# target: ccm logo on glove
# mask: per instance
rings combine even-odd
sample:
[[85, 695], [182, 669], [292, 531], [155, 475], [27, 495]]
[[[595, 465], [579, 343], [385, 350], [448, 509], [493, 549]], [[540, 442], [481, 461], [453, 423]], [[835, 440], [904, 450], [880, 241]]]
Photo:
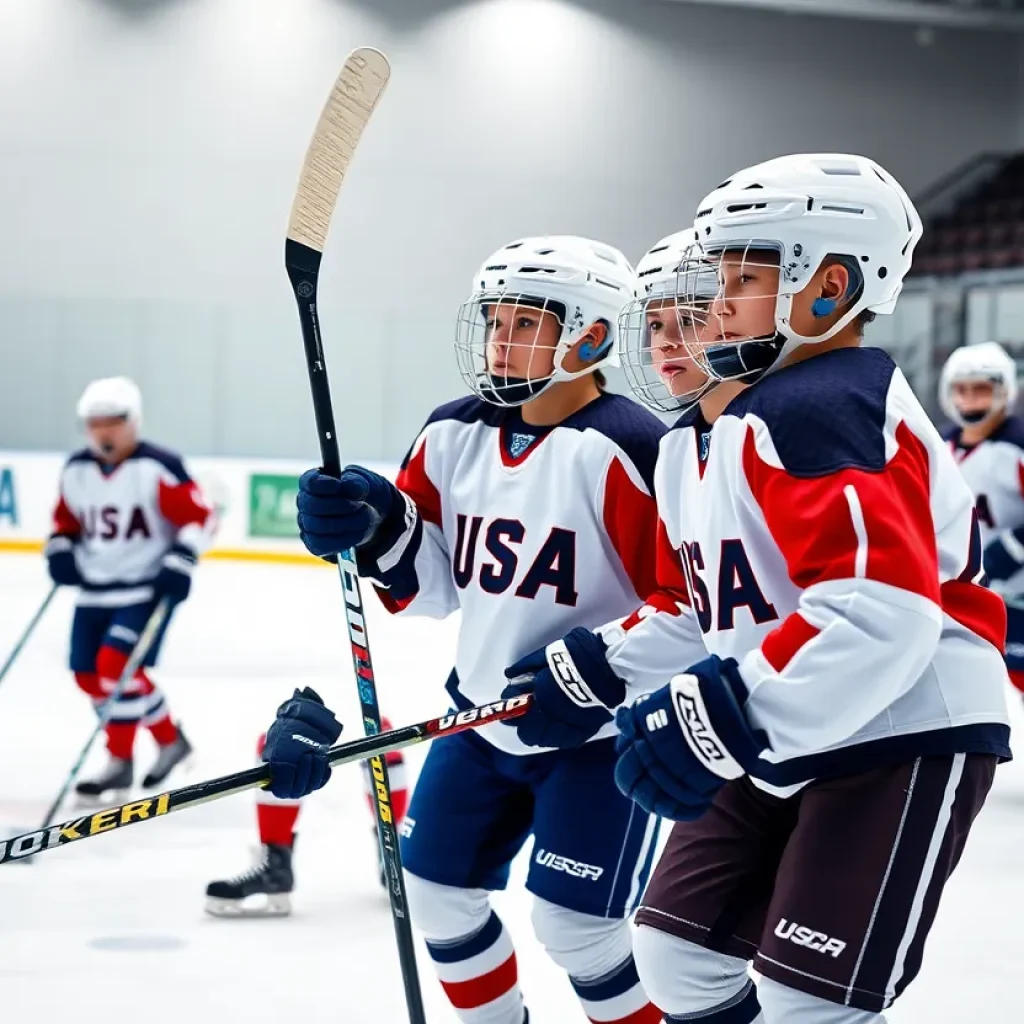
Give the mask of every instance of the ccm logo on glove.
[[[735, 779], [747, 774], [731, 755], [711, 725], [710, 718], [700, 691], [700, 679], [691, 673], [674, 677], [670, 683], [673, 702], [683, 734], [694, 755], [710, 770], [720, 777], [726, 779]], [[666, 723], [659, 723], [659, 728]]]
[[560, 639], [548, 645], [546, 653], [549, 667], [565, 694], [578, 706], [586, 708], [595, 707], [604, 707], [576, 669], [575, 665], [564, 641]]
[[318, 743], [314, 740], [298, 733], [292, 733], [291, 740], [305, 744], [317, 750], [322, 750], [327, 749], [325, 745]]

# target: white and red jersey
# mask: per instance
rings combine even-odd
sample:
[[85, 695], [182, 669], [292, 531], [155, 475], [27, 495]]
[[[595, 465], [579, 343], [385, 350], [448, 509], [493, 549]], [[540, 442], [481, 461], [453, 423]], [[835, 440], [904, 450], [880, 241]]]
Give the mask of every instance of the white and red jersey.
[[[360, 572], [373, 578], [383, 601], [390, 611], [440, 617], [462, 610], [455, 668], [447, 688], [459, 708], [495, 700], [507, 683], [503, 669], [525, 655], [557, 639], [576, 626], [593, 628], [628, 614], [656, 586], [654, 536], [658, 516], [653, 496], [653, 471], [663, 427], [655, 417], [624, 397], [606, 393], [552, 429], [524, 425], [519, 409], [495, 407], [472, 397], [437, 408], [414, 444], [395, 482], [416, 508], [399, 540], [372, 564], [360, 553]], [[538, 752], [521, 744], [514, 729], [496, 723], [477, 732], [497, 747], [515, 754]], [[611, 724], [600, 736], [615, 734]]]
[[890, 358], [878, 348], [837, 349], [771, 374], [733, 400], [711, 428], [695, 409], [663, 438], [655, 475], [660, 520], [659, 555], [664, 580], [686, 576], [689, 607], [648, 612], [605, 634], [614, 671], [639, 687], [664, 685], [673, 661], [679, 671], [709, 653], [736, 660], [747, 691], [744, 713], [768, 742], [760, 784], [780, 792], [817, 777], [855, 774], [877, 765], [934, 754], [977, 751], [1009, 758], [1003, 651], [1006, 623], [1003, 601], [981, 585], [981, 547], [974, 503], [950, 452]]
[[962, 428], [953, 428], [945, 435], [962, 474], [975, 497], [983, 546], [987, 545], [997, 533], [1008, 530], [1015, 531], [1024, 527], [1024, 422], [1018, 416], [1007, 417], [985, 440], [971, 447], [962, 443]]
[[74, 539], [76, 562], [83, 581], [78, 598], [79, 605], [123, 606], [149, 600], [153, 596], [150, 584], [160, 570], [163, 557], [173, 545], [180, 545], [198, 556], [209, 543], [210, 510], [179, 456], [143, 441], [129, 457], [115, 467], [106, 467], [90, 449], [72, 454], [62, 471], [59, 496], [54, 513], [54, 534]]

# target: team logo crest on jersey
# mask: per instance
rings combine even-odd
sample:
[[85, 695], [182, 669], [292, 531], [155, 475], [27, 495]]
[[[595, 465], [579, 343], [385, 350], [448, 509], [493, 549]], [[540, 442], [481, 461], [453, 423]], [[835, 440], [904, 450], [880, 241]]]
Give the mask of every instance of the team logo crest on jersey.
[[513, 458], [517, 458], [525, 452], [536, 439], [536, 435], [513, 432], [511, 437], [510, 446], [510, 453]]
[[700, 434], [700, 453], [699, 455], [700, 461], [705, 462], [709, 455], [711, 440], [711, 431], [707, 431]]

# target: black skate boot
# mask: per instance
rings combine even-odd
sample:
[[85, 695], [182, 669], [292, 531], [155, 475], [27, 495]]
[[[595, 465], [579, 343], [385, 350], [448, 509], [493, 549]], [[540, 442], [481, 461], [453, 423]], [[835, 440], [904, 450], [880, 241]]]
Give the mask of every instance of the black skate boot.
[[143, 780], [142, 784], [143, 788], [151, 788], [160, 786], [175, 767], [189, 757], [192, 752], [192, 748], [179, 724], [178, 729], [178, 737], [175, 742], [161, 748], [154, 764]]
[[83, 780], [76, 785], [75, 792], [80, 797], [98, 799], [111, 792], [118, 792], [123, 793], [130, 789], [133, 783], [133, 760], [110, 757], [107, 767], [93, 779]]
[[262, 847], [259, 858], [250, 870], [234, 878], [210, 883], [206, 891], [206, 912], [216, 917], [265, 917], [288, 916], [291, 912], [290, 896], [294, 885], [292, 866], [293, 847], [276, 844], [267, 844]]

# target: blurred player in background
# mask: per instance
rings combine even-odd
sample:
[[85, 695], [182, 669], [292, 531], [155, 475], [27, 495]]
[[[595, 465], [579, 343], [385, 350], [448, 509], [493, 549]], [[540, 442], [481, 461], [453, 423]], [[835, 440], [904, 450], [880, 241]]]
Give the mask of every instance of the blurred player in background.
[[[142, 400], [137, 386], [125, 377], [92, 381], [82, 395], [76, 410], [88, 433], [89, 447], [72, 455], [62, 471], [53, 531], [45, 550], [50, 576], [56, 584], [79, 588], [70, 642], [70, 667], [77, 683], [99, 709], [115, 689], [128, 658], [158, 601], [166, 597], [174, 606], [188, 597], [195, 561], [208, 542], [210, 511], [179, 456], [141, 440]], [[183, 732], [172, 719], [164, 697], [147, 672], [156, 663], [170, 615], [139, 670], [119, 696], [105, 730], [109, 762], [99, 775], [76, 785], [80, 796], [95, 797], [130, 788], [134, 781], [133, 748], [139, 724], [148, 728], [159, 748], [158, 757], [141, 782], [145, 788], [159, 786], [192, 749]]]
[[974, 493], [983, 546], [983, 565], [993, 587], [1007, 602], [1007, 636], [1005, 654], [1010, 678], [1019, 691], [1024, 691], [1024, 423], [1011, 412], [1017, 395], [1017, 369], [1013, 359], [996, 343], [990, 342], [956, 349], [946, 363], [940, 376], [939, 397], [942, 409], [955, 425], [945, 434], [967, 484]]
[[[293, 857], [301, 800], [275, 797], [268, 789], [258, 789], [255, 794], [257, 826], [260, 846], [251, 868], [235, 877], [211, 882], [206, 889], [206, 911], [216, 917], [286, 917], [292, 912], [291, 897], [295, 885]], [[400, 828], [408, 806], [408, 788], [405, 758], [400, 750], [386, 754], [391, 790], [391, 810], [396, 828]], [[367, 803], [375, 823], [377, 814], [374, 782], [366, 761], [362, 765]], [[257, 756], [262, 758], [266, 741], [265, 733], [258, 739]], [[381, 863], [379, 871], [381, 885], [386, 886], [385, 868]], [[382, 730], [389, 731], [392, 727], [390, 720], [382, 718]], [[376, 841], [376, 823], [371, 832]]]
[[[662, 424], [630, 400], [605, 392], [599, 369], [613, 360], [619, 310], [632, 293], [635, 275], [621, 252], [597, 242], [565, 236], [522, 239], [495, 252], [480, 269], [458, 317], [456, 345], [460, 369], [473, 395], [435, 410], [406, 458], [395, 484], [358, 466], [348, 466], [339, 480], [311, 470], [301, 478], [299, 524], [306, 547], [324, 557], [355, 547], [361, 573], [374, 581], [388, 610], [441, 618], [462, 609], [455, 666], [447, 688], [456, 709], [495, 700], [506, 684], [505, 667], [563, 634], [576, 662], [603, 662], [604, 642], [591, 629], [635, 608], [655, 585], [652, 474]], [[552, 959], [565, 970], [590, 1020], [644, 1024], [661, 1019], [636, 977], [628, 918], [643, 889], [654, 850], [656, 822], [615, 788], [613, 727], [591, 737], [557, 731], [523, 744], [514, 731], [495, 724], [432, 745], [414, 791], [402, 843], [411, 917], [423, 933], [438, 976], [459, 1018], [470, 1024], [521, 1024], [526, 1018], [512, 941], [491, 905], [490, 890], [505, 888], [511, 862], [532, 832], [535, 841], [526, 886], [534, 894], [534, 931]], [[323, 743], [334, 729], [323, 706], [299, 695], [279, 711], [265, 755], [284, 790], [292, 762], [312, 749], [291, 739], [296, 733]], [[513, 668], [516, 675], [536, 669], [532, 655]]]
[[[623, 318], [623, 357], [643, 398], [686, 411], [662, 442], [654, 481], [659, 513], [659, 575], [671, 585], [681, 570], [688, 580], [689, 605], [652, 607], [612, 632], [602, 664], [559, 653], [560, 672], [538, 672], [528, 687], [554, 727], [598, 728], [611, 717], [579, 704], [581, 690], [619, 712], [617, 782], [642, 808], [677, 820], [638, 913], [634, 951], [641, 979], [668, 1020], [721, 1024], [871, 1024], [916, 976], [941, 895], [993, 780], [997, 760], [1010, 758], [1002, 601], [982, 586], [981, 545], [972, 496], [943, 441], [887, 353], [861, 344], [864, 325], [894, 307], [922, 229], [918, 214], [897, 181], [869, 159], [845, 155], [801, 155], [774, 159], [730, 176], [701, 202], [693, 229], [656, 247], [638, 266], [642, 290]], [[630, 705], [630, 686], [652, 691]], [[748, 969], [750, 960], [761, 977], [755, 991]]]

